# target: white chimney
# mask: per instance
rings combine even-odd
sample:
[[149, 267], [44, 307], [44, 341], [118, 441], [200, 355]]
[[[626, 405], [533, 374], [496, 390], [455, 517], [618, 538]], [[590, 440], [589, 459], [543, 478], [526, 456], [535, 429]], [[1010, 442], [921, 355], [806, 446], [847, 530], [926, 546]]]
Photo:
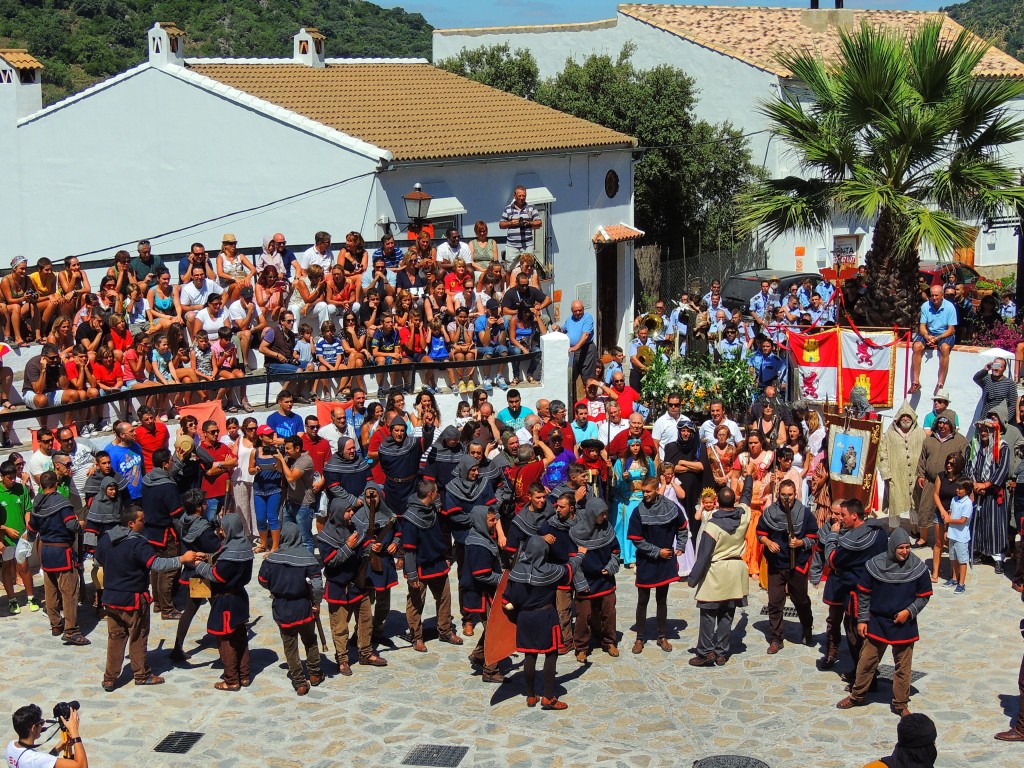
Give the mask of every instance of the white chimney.
[[315, 68], [325, 68], [325, 45], [326, 37], [315, 27], [304, 27], [294, 36], [293, 57], [296, 62]]
[[185, 64], [184, 50], [186, 34], [176, 26], [174, 22], [156, 22], [148, 33], [148, 40], [149, 62], [154, 65], [159, 66], [170, 64], [181, 66]]
[[4, 120], [13, 123], [22, 118], [42, 109], [41, 81], [42, 64], [33, 57], [24, 49], [0, 49], [0, 110]]

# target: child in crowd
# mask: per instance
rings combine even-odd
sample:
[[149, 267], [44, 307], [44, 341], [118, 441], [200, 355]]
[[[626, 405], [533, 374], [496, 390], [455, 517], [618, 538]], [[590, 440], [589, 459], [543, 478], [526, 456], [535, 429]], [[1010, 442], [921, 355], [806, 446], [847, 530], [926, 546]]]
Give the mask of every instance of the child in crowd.
[[[213, 364], [213, 353], [208, 331], [201, 329], [195, 333], [195, 340], [190, 349], [190, 366], [199, 381], [213, 381], [214, 377]], [[204, 401], [208, 399], [208, 393], [204, 391], [199, 393], [200, 400]]]
[[[314, 360], [314, 344], [312, 338], [312, 327], [307, 323], [300, 323], [298, 331], [298, 337], [295, 343], [295, 350], [298, 354], [298, 359], [296, 363], [300, 372], [316, 370], [316, 364]], [[299, 382], [297, 392], [302, 393], [308, 388], [311, 395], [315, 398], [320, 382]], [[297, 402], [303, 402], [304, 397]]]
[[[341, 341], [336, 335], [336, 329], [334, 323], [330, 321], [324, 321], [321, 326], [321, 338], [316, 341], [315, 346], [316, 359], [319, 371], [344, 370], [346, 360], [343, 354], [343, 347]], [[313, 386], [314, 395], [321, 396], [329, 394], [332, 381], [331, 379], [323, 379], [315, 382]]]
[[[427, 325], [428, 332], [427, 336], [428, 342], [427, 356], [434, 362], [443, 362], [448, 360], [450, 355], [449, 346], [449, 338], [446, 331], [439, 318], [435, 317]], [[432, 393], [436, 392], [438, 375], [435, 368], [424, 368], [421, 373], [426, 390]], [[447, 382], [447, 374], [443, 371], [440, 376]]]
[[[231, 328], [222, 327], [218, 329], [218, 339], [211, 344], [213, 363], [213, 375], [215, 379], [234, 379], [244, 377], [244, 372], [239, 364], [237, 347], [232, 340], [233, 333]], [[237, 412], [239, 407], [250, 413], [254, 410], [248, 402], [244, 387], [239, 388], [224, 388], [218, 393], [218, 397], [228, 404], [226, 410], [230, 412]]]
[[461, 399], [457, 407], [456, 417], [454, 422], [454, 426], [460, 429], [472, 420], [471, 408], [469, 402]]
[[974, 489], [972, 481], [964, 480], [957, 484], [956, 497], [950, 502], [950, 510], [947, 512], [938, 507], [948, 528], [949, 553], [952, 569], [952, 576], [944, 582], [943, 586], [954, 587], [954, 594], [964, 594], [967, 566], [970, 561], [970, 543], [971, 539], [970, 522], [973, 512], [972, 494]]
[[[156, 336], [151, 354], [151, 380], [159, 384], [165, 385], [179, 383], [171, 366], [173, 357], [170, 348], [167, 334], [160, 334]], [[163, 411], [160, 417], [161, 422], [167, 422], [169, 417], [174, 414], [174, 408], [171, 403], [170, 396], [163, 396], [157, 410]], [[174, 395], [176, 401], [181, 395]]]

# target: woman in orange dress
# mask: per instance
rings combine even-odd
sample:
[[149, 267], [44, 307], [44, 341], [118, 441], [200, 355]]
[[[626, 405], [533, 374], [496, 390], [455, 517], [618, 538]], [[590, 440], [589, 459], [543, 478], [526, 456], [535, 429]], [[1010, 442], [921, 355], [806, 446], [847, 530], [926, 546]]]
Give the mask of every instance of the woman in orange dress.
[[716, 442], [708, 448], [708, 459], [715, 491], [725, 487], [734, 479], [733, 469], [737, 454], [737, 448], [730, 443], [731, 431], [727, 425], [721, 424], [716, 429], [714, 435]]
[[751, 513], [750, 526], [746, 538], [746, 547], [743, 558], [751, 578], [759, 578], [763, 546], [757, 541], [756, 530], [757, 523], [766, 505], [766, 501], [770, 503], [772, 468], [775, 453], [765, 449], [765, 438], [759, 431], [753, 430], [746, 437], [747, 450], [739, 454], [732, 468], [741, 474], [748, 463], [753, 464], [753, 494], [750, 505]]

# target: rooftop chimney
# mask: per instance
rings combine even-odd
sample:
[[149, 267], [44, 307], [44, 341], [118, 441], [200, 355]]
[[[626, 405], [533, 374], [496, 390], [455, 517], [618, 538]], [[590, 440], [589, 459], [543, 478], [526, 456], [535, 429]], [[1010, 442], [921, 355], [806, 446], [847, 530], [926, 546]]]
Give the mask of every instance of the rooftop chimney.
[[843, 8], [843, 0], [835, 0], [837, 9], [819, 9], [818, 0], [811, 0], [811, 5], [809, 9], [804, 9], [801, 13], [801, 24], [812, 32], [819, 33], [825, 33], [829, 28], [844, 29], [852, 29], [855, 25], [854, 10]]
[[186, 34], [176, 26], [174, 22], [156, 22], [148, 32], [149, 60], [151, 64], [159, 66], [169, 64], [184, 66], [185, 62], [184, 51]]
[[293, 57], [296, 62], [315, 68], [326, 68], [324, 47], [327, 38], [314, 27], [304, 27], [294, 36]]
[[0, 49], [0, 104], [5, 120], [11, 120], [11, 126], [16, 121], [42, 109], [41, 82], [42, 64], [33, 57], [24, 49]]

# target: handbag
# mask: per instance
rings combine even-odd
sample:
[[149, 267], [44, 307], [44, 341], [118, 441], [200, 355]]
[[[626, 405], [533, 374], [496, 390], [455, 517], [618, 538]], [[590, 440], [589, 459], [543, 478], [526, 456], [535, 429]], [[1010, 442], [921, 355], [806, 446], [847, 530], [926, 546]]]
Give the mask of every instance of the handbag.
[[212, 591], [209, 581], [198, 576], [194, 576], [189, 578], [189, 597], [195, 599], [208, 599], [212, 597]]

